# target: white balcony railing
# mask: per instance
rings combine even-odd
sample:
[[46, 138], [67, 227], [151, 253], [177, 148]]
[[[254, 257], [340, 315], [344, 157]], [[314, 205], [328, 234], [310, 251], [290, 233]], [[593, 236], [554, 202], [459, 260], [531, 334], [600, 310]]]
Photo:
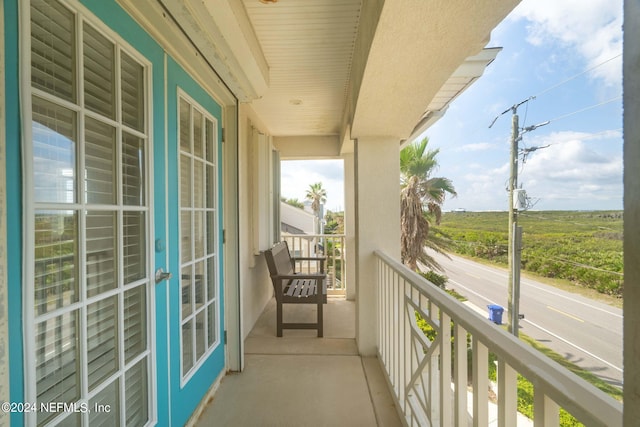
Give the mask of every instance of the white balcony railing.
[[[378, 355], [382, 363], [398, 405], [409, 426], [468, 426], [487, 426], [489, 422], [489, 352], [497, 356], [497, 410], [498, 426], [517, 426], [517, 374], [522, 375], [534, 385], [534, 426], [558, 426], [560, 406], [587, 426], [622, 426], [622, 404], [509, 334], [487, 319], [483, 319], [470, 309], [404, 266], [380, 252], [376, 252], [377, 259], [378, 325]], [[416, 312], [435, 330], [435, 339], [429, 339], [417, 325]]]
[[[339, 294], [344, 295], [346, 290], [345, 257], [345, 235], [331, 234], [323, 234], [309, 235], [306, 234], [302, 235], [283, 235], [282, 237], [287, 243], [292, 257], [324, 256], [328, 259], [325, 264], [327, 275], [327, 286], [331, 294]], [[310, 273], [314, 273], [317, 268], [317, 262], [301, 262], [297, 264], [301, 272]]]

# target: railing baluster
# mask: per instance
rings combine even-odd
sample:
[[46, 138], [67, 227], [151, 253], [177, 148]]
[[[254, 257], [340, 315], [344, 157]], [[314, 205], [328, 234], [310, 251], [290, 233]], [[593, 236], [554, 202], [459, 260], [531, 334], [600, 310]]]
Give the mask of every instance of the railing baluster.
[[467, 396], [468, 362], [467, 355], [468, 351], [467, 340], [467, 331], [460, 325], [456, 323], [454, 340], [455, 350], [454, 360], [455, 366], [454, 374], [455, 392], [455, 426], [466, 425], [468, 416], [467, 403]]
[[478, 337], [474, 335], [472, 339], [473, 345], [473, 362], [472, 366], [473, 372], [473, 402], [474, 406], [473, 413], [473, 427], [488, 427], [488, 349], [483, 343], [479, 341]]
[[451, 319], [449, 315], [440, 310], [440, 319], [442, 342], [441, 348], [440, 365], [441, 374], [440, 377], [440, 392], [441, 398], [440, 403], [440, 426], [446, 426], [453, 425], [452, 418], [451, 379], [452, 366], [451, 335]]
[[559, 426], [559, 406], [541, 390], [539, 386], [534, 389], [534, 427], [540, 427]]
[[517, 372], [503, 360], [499, 358], [498, 363], [498, 427], [508, 427], [515, 426], [517, 421]]

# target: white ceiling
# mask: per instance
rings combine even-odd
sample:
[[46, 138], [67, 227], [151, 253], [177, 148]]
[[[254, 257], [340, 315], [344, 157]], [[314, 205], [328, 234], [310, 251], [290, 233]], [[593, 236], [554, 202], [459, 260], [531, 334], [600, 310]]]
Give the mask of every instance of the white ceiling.
[[[190, 41], [229, 90], [242, 103], [250, 104], [252, 117], [265, 133], [282, 138], [321, 137], [340, 147], [333, 155], [349, 151], [350, 140], [373, 136], [383, 136], [401, 141], [413, 138], [441, 117], [452, 100], [473, 83], [495, 57], [499, 49], [482, 49], [489, 41], [490, 32], [520, 0], [330, 0], [281, 0], [267, 5], [258, 0], [119, 0], [128, 6], [162, 38], [166, 11]], [[162, 3], [161, 16], [151, 17], [157, 2]], [[178, 50], [171, 52], [179, 57], [184, 54]]]
[[258, 0], [243, 0], [244, 6], [267, 63], [269, 84], [265, 93], [252, 103], [255, 110], [267, 125], [271, 134], [281, 136], [304, 135], [338, 135], [344, 111], [355, 40], [357, 35], [362, 0], [282, 0], [273, 4], [264, 4]]

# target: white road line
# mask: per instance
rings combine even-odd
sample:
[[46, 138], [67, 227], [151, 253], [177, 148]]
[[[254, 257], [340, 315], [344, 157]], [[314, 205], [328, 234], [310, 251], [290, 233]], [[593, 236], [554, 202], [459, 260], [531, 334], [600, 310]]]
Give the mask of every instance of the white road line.
[[592, 357], [607, 365], [616, 370], [622, 373], [623, 369], [614, 365], [579, 346], [546, 329], [539, 325], [527, 319], [523, 319], [523, 321], [528, 323], [535, 327], [560, 340], [571, 346]]
[[[623, 315], [589, 304], [557, 292], [539, 286], [529, 281], [522, 280], [522, 284], [529, 286], [536, 289], [571, 301], [601, 312], [623, 319]], [[490, 272], [506, 279], [508, 275], [498, 270], [483, 266], [482, 264], [472, 262], [462, 258], [454, 258], [453, 262], [459, 261], [463, 263], [485, 271]]]
[[590, 308], [596, 310], [600, 311], [618, 318], [623, 318], [623, 314], [614, 313], [608, 310], [577, 300], [557, 292], [547, 289], [541, 287], [534, 284], [530, 282], [523, 281], [522, 284], [526, 284], [526, 285], [541, 291], [572, 301]]
[[[584, 353], [598, 360], [616, 370], [623, 373], [623, 369], [614, 365], [579, 346], [556, 334], [537, 324], [526, 319], [524, 319], [521, 321], [526, 322], [535, 327], [560, 340]], [[491, 304], [495, 304], [495, 302], [457, 282], [450, 279], [449, 281], [484, 300]], [[505, 313], [507, 310], [505, 307]]]
[[490, 304], [497, 304], [497, 303], [487, 298], [483, 295], [463, 285], [458, 282], [451, 279], [447, 281], [450, 282], [461, 288], [462, 288], [471, 293], [486, 301]]

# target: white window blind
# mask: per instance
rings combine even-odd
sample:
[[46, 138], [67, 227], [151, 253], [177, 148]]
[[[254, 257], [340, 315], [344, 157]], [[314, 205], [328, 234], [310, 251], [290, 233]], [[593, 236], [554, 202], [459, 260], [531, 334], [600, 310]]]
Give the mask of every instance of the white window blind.
[[35, 361], [24, 365], [30, 379], [25, 391], [25, 400], [41, 403], [58, 402], [70, 405], [84, 402], [109, 406], [109, 412], [73, 413], [64, 414], [41, 412], [26, 415], [26, 424], [83, 426], [144, 425], [150, 420], [150, 374], [152, 356], [149, 344], [149, 315], [151, 279], [149, 250], [148, 137], [147, 103], [149, 66], [97, 20], [58, 0], [30, 0], [26, 9], [31, 23], [23, 29], [32, 42], [29, 69], [31, 73], [31, 142], [26, 153], [33, 153], [26, 170], [32, 172], [32, 188], [25, 188], [34, 205], [25, 224], [33, 230], [33, 241], [27, 242], [32, 266], [25, 281], [33, 295], [33, 310], [25, 313], [36, 333], [26, 334], [28, 357]]

